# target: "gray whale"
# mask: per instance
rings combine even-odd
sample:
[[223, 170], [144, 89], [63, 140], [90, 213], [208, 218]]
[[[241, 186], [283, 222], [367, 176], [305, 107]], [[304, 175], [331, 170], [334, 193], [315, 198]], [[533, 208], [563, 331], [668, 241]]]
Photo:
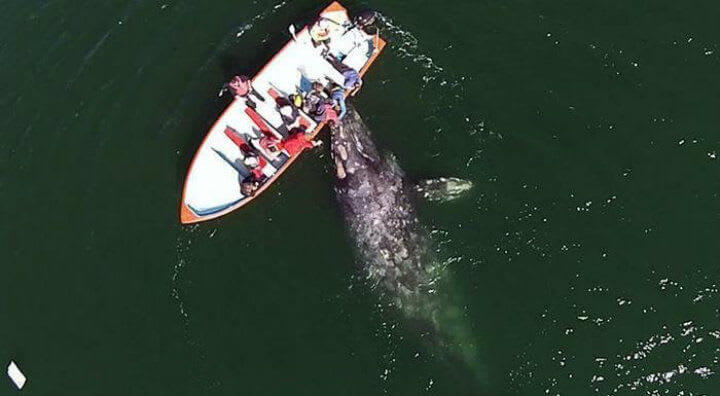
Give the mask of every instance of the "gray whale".
[[450, 276], [444, 271], [445, 266], [434, 257], [431, 238], [419, 221], [411, 199], [419, 193], [428, 200], [447, 201], [456, 198], [471, 187], [472, 183], [454, 178], [440, 178], [422, 182], [417, 186], [410, 185], [395, 157], [389, 153], [382, 155], [374, 144], [369, 130], [355, 109], [348, 107], [348, 112], [342, 122], [331, 127], [331, 153], [337, 175], [335, 191], [362, 263], [363, 274], [374, 290], [390, 300], [407, 317], [424, 327], [422, 335], [444, 351], [453, 351], [449, 358], [464, 361], [476, 379], [484, 381], [484, 372], [478, 358], [476, 338], [465, 319], [463, 304], [448, 285]]
[[366, 277], [400, 307], [411, 308], [410, 300], [416, 299], [419, 294], [431, 292], [434, 278], [432, 267], [428, 265], [427, 238], [420, 224], [410, 199], [411, 186], [406, 184], [403, 172], [392, 155], [381, 156], [371, 138], [369, 131], [356, 111], [350, 108], [342, 123], [332, 127], [331, 151], [338, 178], [335, 189], [338, 200], [346, 217], [350, 232], [363, 262]]

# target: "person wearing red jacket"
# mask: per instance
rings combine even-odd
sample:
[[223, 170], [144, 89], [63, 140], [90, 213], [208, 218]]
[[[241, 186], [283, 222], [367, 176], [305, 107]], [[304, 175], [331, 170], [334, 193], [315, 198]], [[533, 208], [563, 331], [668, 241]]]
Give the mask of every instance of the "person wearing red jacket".
[[286, 150], [291, 157], [301, 153], [304, 149], [309, 148], [321, 146], [322, 142], [319, 141], [308, 140], [303, 132], [296, 132], [286, 139], [282, 141], [278, 144], [279, 148]]

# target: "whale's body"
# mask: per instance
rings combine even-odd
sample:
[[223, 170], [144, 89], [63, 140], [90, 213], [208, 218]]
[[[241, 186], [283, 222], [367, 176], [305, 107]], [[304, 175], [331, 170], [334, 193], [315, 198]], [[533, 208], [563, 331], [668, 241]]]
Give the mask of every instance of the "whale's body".
[[479, 379], [483, 379], [484, 371], [480, 367], [475, 339], [466, 321], [462, 305], [451, 288], [447, 288], [449, 276], [433, 253], [431, 240], [418, 219], [411, 199], [419, 192], [429, 200], [447, 201], [455, 198], [472, 186], [471, 182], [453, 178], [439, 178], [413, 186], [408, 183], [394, 156], [380, 153], [371, 139], [370, 132], [356, 111], [350, 107], [347, 114], [340, 124], [332, 127], [331, 150], [337, 173], [336, 194], [345, 216], [351, 236], [355, 242], [365, 276], [375, 290], [392, 301], [404, 315], [420, 324], [427, 339], [434, 340], [433, 344], [453, 352], [452, 358], [460, 358]]
[[412, 188], [405, 183], [404, 174], [391, 155], [381, 155], [373, 143], [369, 131], [356, 111], [350, 109], [341, 124], [333, 127], [331, 148], [338, 175], [336, 187], [337, 197], [345, 215], [351, 235], [356, 243], [368, 279], [375, 285], [381, 286], [380, 290], [405, 308], [410, 308], [409, 300], [415, 299], [421, 294], [431, 292], [433, 279], [432, 269], [427, 260], [427, 238], [419, 222], [410, 199]]

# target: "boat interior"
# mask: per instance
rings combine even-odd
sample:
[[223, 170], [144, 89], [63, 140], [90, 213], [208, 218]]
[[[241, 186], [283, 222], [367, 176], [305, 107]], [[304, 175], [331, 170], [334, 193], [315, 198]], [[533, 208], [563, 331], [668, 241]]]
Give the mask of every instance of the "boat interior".
[[[286, 139], [292, 131], [302, 130], [311, 139], [323, 127], [301, 109], [295, 107], [295, 113], [290, 117], [280, 112], [281, 106], [289, 103], [290, 96], [297, 94], [303, 95], [310, 91], [312, 83], [317, 81], [327, 85], [330, 81], [344, 87], [344, 75], [337, 69], [349, 67], [363, 74], [377, 50], [377, 37], [366, 33], [351, 23], [344, 8], [330, 6], [319, 17], [326, 18], [337, 26], [327, 44], [319, 44], [313, 40], [308, 27], [302, 29], [270, 60], [252, 80], [252, 93], [244, 98], [236, 97], [210, 130], [194, 159], [187, 177], [182, 202], [198, 217], [210, 216], [237, 208], [250, 198], [259, 194], [294, 160], [286, 151], [271, 152], [261, 145], [261, 138], [266, 137], [278, 140]], [[261, 156], [262, 174], [261, 187], [251, 196], [245, 196], [241, 191], [240, 185], [252, 173], [243, 162], [247, 155]]]

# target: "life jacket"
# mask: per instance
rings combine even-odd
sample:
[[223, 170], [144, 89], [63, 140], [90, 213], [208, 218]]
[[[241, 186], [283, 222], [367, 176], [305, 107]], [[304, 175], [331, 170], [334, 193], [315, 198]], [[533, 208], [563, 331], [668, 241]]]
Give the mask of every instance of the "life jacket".
[[303, 96], [298, 94], [293, 94], [295, 95], [291, 95], [291, 100], [294, 106], [298, 108], [302, 108], [304, 103], [304, 101]]

